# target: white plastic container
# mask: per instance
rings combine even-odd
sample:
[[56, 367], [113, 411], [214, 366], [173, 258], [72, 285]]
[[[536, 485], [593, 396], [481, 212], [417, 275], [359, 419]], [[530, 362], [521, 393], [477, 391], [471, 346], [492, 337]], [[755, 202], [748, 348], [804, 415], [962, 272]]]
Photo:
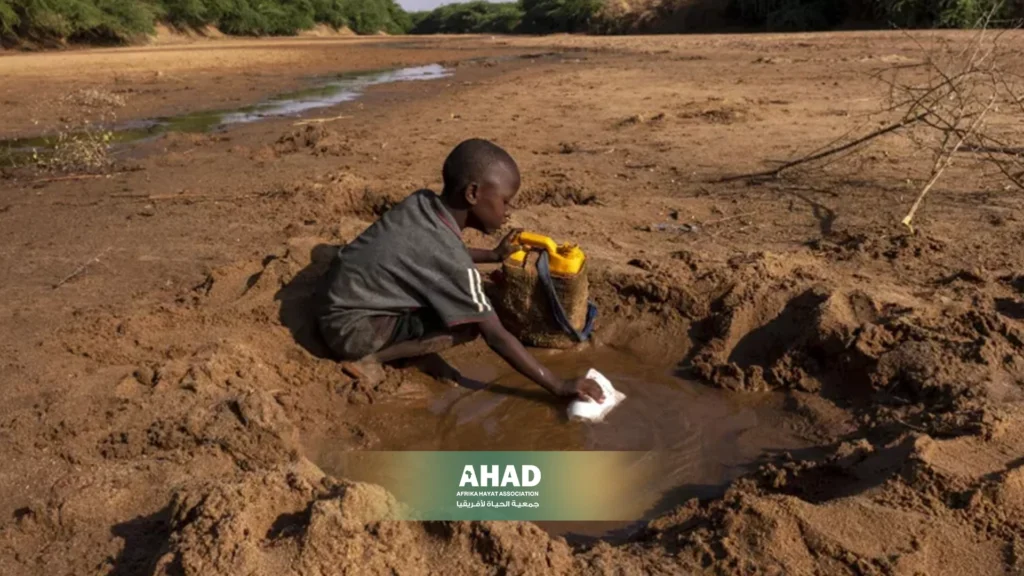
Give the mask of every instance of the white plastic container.
[[591, 399], [582, 400], [576, 399], [569, 405], [568, 414], [570, 420], [575, 420], [593, 422], [601, 422], [607, 414], [626, 398], [625, 394], [614, 389], [612, 383], [603, 375], [592, 368], [585, 377], [596, 382], [602, 389], [604, 393], [604, 399], [601, 404]]

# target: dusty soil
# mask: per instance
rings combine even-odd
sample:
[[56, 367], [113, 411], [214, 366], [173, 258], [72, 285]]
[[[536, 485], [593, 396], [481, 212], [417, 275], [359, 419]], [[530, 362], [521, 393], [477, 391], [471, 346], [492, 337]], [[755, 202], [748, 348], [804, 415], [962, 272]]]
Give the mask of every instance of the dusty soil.
[[[124, 119], [251, 101], [314, 75], [357, 68], [512, 52], [563, 52], [563, 56], [468, 63], [447, 81], [374, 87], [365, 99], [337, 108], [349, 118], [307, 129], [282, 118], [207, 136], [172, 135], [134, 147], [108, 177], [56, 181], [27, 169], [8, 171], [0, 182], [0, 378], [4, 397], [0, 415], [0, 572], [7, 574], [555, 573], [1024, 574], [1024, 360], [1021, 197], [966, 163], [957, 165], [924, 205], [913, 235], [898, 226], [931, 162], [904, 140], [888, 137], [864, 154], [768, 183], [711, 184], [713, 179], [806, 153], [847, 131], [859, 116], [878, 108], [884, 90], [869, 77], [877, 68], [919, 58], [915, 41], [893, 34], [503, 39], [245, 41], [0, 58], [3, 136], [26, 135], [59, 122], [45, 115], [48, 100], [74, 87], [112, 87], [126, 73]], [[574, 547], [531, 524], [463, 523], [404, 524], [371, 521], [394, 504], [380, 489], [324, 475], [304, 454], [316, 438], [373, 448], [375, 431], [353, 424], [345, 415], [399, 395], [428, 397], [450, 387], [412, 368], [396, 368], [377, 389], [355, 388], [321, 352], [302, 311], [332, 246], [347, 242], [394, 199], [440, 180], [440, 163], [451, 146], [469, 135], [494, 139], [512, 151], [524, 173], [524, 189], [513, 224], [578, 241], [590, 255], [591, 290], [602, 310], [598, 339], [718, 386], [750, 394], [778, 393], [824, 456], [784, 454], [731, 485], [722, 497], [692, 501], [659, 518], [629, 543]], [[478, 246], [495, 240], [467, 235]]]

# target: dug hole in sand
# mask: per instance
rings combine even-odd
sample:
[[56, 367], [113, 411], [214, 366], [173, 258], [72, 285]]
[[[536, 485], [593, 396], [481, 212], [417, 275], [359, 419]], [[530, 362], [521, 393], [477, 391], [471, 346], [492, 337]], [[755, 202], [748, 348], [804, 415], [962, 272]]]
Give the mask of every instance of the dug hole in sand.
[[[511, 373], [479, 345], [450, 355], [460, 387], [403, 371], [378, 389], [349, 409], [342, 434], [305, 438], [302, 450], [319, 468], [340, 478], [346, 474], [332, 465], [341, 449], [461, 450], [652, 450], [658, 454], [661, 473], [652, 484], [637, 489], [638, 522], [601, 524], [541, 523], [540, 530], [528, 524], [474, 523], [413, 524], [358, 520], [362, 504], [351, 503], [321, 472], [302, 482], [293, 470], [270, 474], [279, 482], [318, 487], [295, 495], [296, 516], [277, 515], [270, 524], [294, 517], [294, 528], [274, 531], [275, 547], [258, 546], [259, 561], [301, 542], [297, 559], [352, 558], [375, 549], [380, 566], [422, 567], [451, 562], [468, 573], [496, 562], [530, 571], [575, 573], [591, 562], [637, 563], [657, 549], [680, 551], [672, 562], [740, 566], [772, 556], [780, 567], [832, 566], [838, 571], [880, 564], [928, 571], [948, 566], [994, 569], [1001, 565], [1001, 535], [987, 545], [959, 526], [958, 514], [988, 518], [999, 502], [1011, 502], [991, 525], [995, 535], [1015, 533], [1016, 473], [1004, 473], [998, 456], [985, 466], [996, 476], [972, 485], [973, 467], [989, 453], [970, 437], [940, 441], [899, 433], [882, 442], [826, 440], [856, 431], [858, 418], [903, 423], [925, 405], [932, 418], [927, 425], [938, 431], [980, 426], [990, 437], [1005, 437], [1005, 429], [983, 411], [973, 418], [941, 407], [958, 393], [953, 374], [970, 374], [982, 365], [955, 359], [956, 340], [936, 339], [923, 346], [904, 340], [909, 318], [918, 326], [945, 326], [926, 333], [955, 335], [962, 318], [978, 317], [978, 310], [964, 310], [965, 316], [935, 316], [913, 298], [898, 291], [839, 290], [831, 273], [809, 261], [784, 260], [767, 253], [725, 265], [696, 261], [697, 274], [639, 273], [601, 266], [594, 276], [597, 300], [606, 309], [620, 308], [600, 333], [613, 340], [580, 351], [551, 353], [544, 360], [560, 371], [591, 365], [612, 378], [630, 398], [599, 426], [566, 422], [564, 411], [531, 384]], [[942, 494], [969, 493], [977, 487], [977, 503], [945, 513], [946, 501], [921, 500], [922, 511], [884, 507], [843, 495], [870, 494], [884, 502], [938, 489]], [[694, 359], [684, 374], [704, 375], [723, 389], [672, 375], [672, 365], [635, 352], [686, 333], [695, 335], [694, 345], [667, 355]], [[990, 314], [994, 336], [987, 345], [996, 356], [1022, 345], [1015, 330]], [[874, 399], [894, 388], [920, 399], [901, 414], [878, 408]], [[448, 546], [495, 546], [497, 556], [434, 556], [437, 537]], [[906, 346], [946, 353], [942, 371], [920, 378], [921, 352], [908, 356]], [[366, 486], [375, 497], [370, 511], [386, 510], [391, 497]], [[709, 539], [738, 543], [719, 552], [702, 544]], [[877, 531], [879, 523], [903, 535], [897, 539]], [[750, 474], [720, 496], [727, 480]], [[349, 525], [354, 536], [338, 539], [334, 532]], [[306, 513], [297, 502], [312, 497]], [[737, 392], [790, 391], [750, 395]]]
[[[289, 362], [256, 358], [242, 348], [218, 348], [209, 359], [184, 371], [184, 382], [204, 395], [228, 393], [223, 412], [193, 415], [189, 433], [157, 432], [160, 442], [215, 442], [253, 469], [234, 483], [195, 483], [181, 490], [157, 522], [167, 527], [166, 553], [160, 556], [157, 573], [236, 573], [285, 564], [302, 573], [332, 573], [341, 564], [349, 573], [433, 569], [469, 574], [501, 567], [531, 573], [579, 573], [598, 565], [639, 566], [672, 549], [678, 555], [662, 561], [685, 566], [753, 566], [754, 561], [797, 570], [825, 565], [839, 572], [886, 563], [895, 568], [940, 572], [940, 562], [957, 568], [995, 570], [1001, 565], [1002, 539], [1016, 533], [1021, 488], [1017, 471], [1005, 468], [983, 439], [969, 437], [939, 440], [899, 433], [886, 442], [820, 440], [856, 430], [852, 416], [903, 421], [912, 413], [891, 416], [855, 399], [871, 395], [876, 380], [891, 388], [893, 371], [910, 369], [898, 339], [898, 323], [879, 319], [882, 297], [910, 306], [905, 296], [836, 291], [827, 273], [804, 262], [794, 283], [794, 265], [770, 255], [753, 255], [738, 269], [698, 261], [715, 272], [704, 278], [675, 276], [694, 288], [685, 294], [666, 290], [660, 304], [621, 295], [658, 292], [672, 285], [666, 277], [600, 266], [594, 279], [599, 303], [613, 311], [616, 300], [639, 316], [612, 318], [601, 333], [627, 345], [598, 344], [582, 351], [552, 353], [544, 359], [558, 370], [594, 365], [630, 397], [600, 425], [565, 422], [565, 412], [532, 384], [511, 373], [479, 345], [451, 355], [460, 387], [402, 369], [377, 390], [356, 391], [370, 398], [350, 407], [338, 433], [296, 434], [286, 397], [251, 391], [232, 401], [244, 381], [256, 381], [263, 389], [287, 388], [280, 375]], [[398, 503], [382, 488], [360, 483], [332, 465], [345, 451], [362, 447], [388, 450], [564, 450], [591, 449], [656, 451], [660, 473], [648, 486], [638, 487], [636, 508], [647, 523], [404, 523], [385, 520]], [[303, 298], [314, 276], [304, 255], [324, 252], [297, 240], [291, 249], [257, 269], [257, 281], [247, 288], [248, 271], [217, 273], [198, 305], [233, 313], [273, 306], [274, 287], [286, 284], [289, 298]], [[682, 355], [732, 392], [674, 376], [664, 361], [628, 351], [696, 329], [702, 338]], [[933, 421], [936, 430], [979, 425], [993, 438], [1005, 437], [1008, 428], [958, 416]], [[960, 516], [987, 520], [992, 536], [988, 544], [960, 525]], [[944, 393], [921, 390], [923, 402], [941, 406]], [[926, 385], [905, 371], [904, 394]], [[1010, 340], [992, 339], [993, 352], [1014, 344], [1014, 331], [1007, 328]], [[686, 319], [685, 313], [717, 310], [696, 323]], [[824, 396], [849, 394], [841, 411]], [[751, 389], [793, 390], [785, 394], [739, 394]], [[954, 360], [945, 364], [945, 373], [970, 367]], [[334, 383], [334, 371], [305, 377]], [[708, 540], [735, 543], [724, 549], [708, 548]], [[908, 499], [910, 509], [879, 505]], [[915, 323], [949, 322], [922, 314]], [[753, 472], [724, 492], [725, 481]], [[272, 463], [292, 450], [293, 464]], [[823, 365], [844, 367], [841, 375], [819, 368]], [[175, 370], [168, 365], [159, 372], [173, 381]], [[132, 445], [113, 442], [108, 449], [129, 450]], [[843, 497], [874, 493], [873, 500]], [[988, 471], [978, 485], [974, 470]]]

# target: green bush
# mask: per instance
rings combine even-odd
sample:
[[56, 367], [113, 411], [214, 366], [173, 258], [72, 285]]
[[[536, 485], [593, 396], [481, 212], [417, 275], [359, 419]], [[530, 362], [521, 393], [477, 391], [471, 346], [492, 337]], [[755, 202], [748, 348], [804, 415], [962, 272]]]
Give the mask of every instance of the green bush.
[[843, 3], [830, 0], [797, 0], [784, 3], [781, 7], [768, 15], [766, 25], [769, 30], [778, 31], [812, 31], [829, 29], [841, 23], [845, 18], [845, 7]]
[[485, 32], [505, 34], [514, 32], [519, 25], [523, 17], [523, 13], [518, 5], [510, 3], [504, 3], [500, 4], [496, 4], [497, 8], [486, 15], [480, 25], [479, 32]]
[[124, 43], [153, 30], [154, 21], [163, 11], [157, 6], [144, 1], [126, 0], [0, 0], [0, 38], [7, 40], [22, 38], [38, 41], [45, 41], [66, 39], [96, 42], [113, 42]]
[[13, 34], [15, 26], [16, 26], [20, 23], [20, 19], [14, 9], [9, 0], [0, 0], [0, 35]]
[[222, 0], [224, 4], [210, 4], [209, 16], [215, 16], [205, 23], [215, 23], [226, 34], [259, 36], [264, 35], [291, 35], [315, 25], [313, 4], [308, 0]]
[[729, 17], [742, 23], [776, 31], [823, 30], [836, 26], [844, 20], [846, 12], [846, 3], [829, 0], [732, 0], [727, 13]]
[[199, 29], [208, 25], [217, 25], [225, 34], [242, 35], [291, 35], [322, 22], [336, 28], [349, 25], [356, 33], [369, 34], [384, 31], [391, 33], [405, 33], [412, 27], [411, 17], [393, 0], [0, 0], [0, 40], [8, 44], [23, 40], [37, 42], [70, 41], [127, 43], [136, 37], [151, 32], [156, 21], [163, 20], [176, 27]]
[[446, 5], [429, 12], [423, 12], [410, 15], [413, 23], [411, 30], [413, 34], [510, 33], [529, 33], [585, 32], [589, 30], [593, 21], [603, 4], [603, 0], [521, 0], [516, 3], [493, 3], [477, 0], [470, 2]]
[[395, 21], [392, 15], [396, 10], [402, 10], [391, 0], [341, 0], [343, 14], [347, 24], [352, 30], [359, 34], [371, 34], [381, 31], [392, 33], [402, 33], [406, 31]]
[[[608, 16], [600, 23], [598, 15], [607, 0], [521, 0], [517, 2], [491, 3], [480, 0], [442, 6], [432, 11], [408, 14], [393, 0], [0, 0], [0, 39], [5, 45], [26, 41], [46, 44], [65, 41], [125, 43], [152, 31], [155, 21], [165, 21], [176, 27], [201, 28], [213, 24], [229, 35], [291, 35], [320, 23], [339, 28], [346, 25], [358, 34], [389, 33], [507, 33], [610, 32], [621, 31], [631, 15]], [[1004, 25], [1007, 19], [1024, 17], [1024, 0], [726, 0], [725, 17], [733, 23], [769, 30], [816, 30], [832, 28], [844, 23], [849, 14], [873, 19], [877, 26], [966, 28], [976, 26], [996, 5], [1001, 8], [995, 16], [998, 25]], [[691, 0], [662, 0], [659, 18], [670, 18], [674, 8]]]
[[144, 1], [132, 0], [94, 0], [97, 11], [96, 19], [87, 26], [80, 27], [76, 34], [72, 34], [72, 39], [87, 39], [91, 38], [102, 39], [117, 42], [126, 42], [138, 36], [152, 32], [154, 28], [154, 23], [162, 11], [159, 7]]
[[212, 22], [216, 22], [228, 7], [228, 3], [215, 0], [162, 0], [167, 22], [178, 27], [200, 28]]
[[21, 21], [15, 0], [0, 0], [0, 38], [10, 36], [14, 36]]
[[1024, 16], [1024, 3], [1020, 0], [848, 0], [844, 2], [825, 0], [731, 0], [727, 13], [730, 18], [747, 24], [773, 30], [817, 30], [835, 27], [844, 21], [850, 8], [863, 13], [873, 14], [876, 24], [881, 27], [896, 26], [903, 28], [969, 28], [977, 26], [996, 6], [995, 21], [1003, 21]]
[[512, 33], [521, 21], [523, 14], [521, 8], [516, 3], [491, 3], [477, 0], [471, 2], [441, 6], [430, 12], [418, 13], [410, 17], [416, 21], [410, 31], [415, 34], [450, 34], [473, 33]]
[[524, 15], [517, 31], [525, 33], [539, 34], [565, 32], [584, 32], [588, 30], [592, 21], [600, 10], [603, 4], [602, 0], [520, 0]]
[[385, 31], [392, 34], [405, 34], [410, 32], [412, 28], [412, 21], [408, 13], [394, 0], [384, 0], [387, 5], [390, 21], [385, 28]]
[[335, 28], [341, 28], [347, 24], [344, 14], [343, 2], [340, 0], [312, 0], [314, 22], [326, 24]]
[[925, 27], [960, 28], [970, 28], [978, 26], [986, 16], [996, 7], [994, 18], [1000, 20], [1021, 16], [1021, 5], [1020, 1], [992, 0], [875, 0], [875, 7], [878, 18], [886, 23], [908, 28]]

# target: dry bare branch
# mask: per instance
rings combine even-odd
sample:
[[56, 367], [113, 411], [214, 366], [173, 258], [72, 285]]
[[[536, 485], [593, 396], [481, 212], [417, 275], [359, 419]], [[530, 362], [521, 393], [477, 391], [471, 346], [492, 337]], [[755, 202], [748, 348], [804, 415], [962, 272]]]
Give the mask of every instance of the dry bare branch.
[[82, 264], [66, 276], [52, 286], [52, 288], [56, 290], [81, 274], [91, 265], [100, 261], [100, 258], [112, 249], [112, 246], [108, 246], [103, 250], [92, 258]]
[[994, 96], [989, 102], [988, 106], [980, 113], [967, 131], [959, 138], [957, 142], [938, 159], [931, 178], [924, 187], [912, 206], [908, 213], [901, 222], [905, 226], [913, 233], [912, 220], [925, 197], [937, 182], [945, 170], [950, 166], [955, 155], [966, 139], [970, 137], [980, 126], [983, 121], [985, 116], [991, 109], [995, 101]]
[[[1019, 58], [1016, 51], [1002, 43], [1007, 31], [990, 29], [1001, 6], [997, 3], [977, 21], [976, 31], [965, 42], [939, 37], [934, 37], [934, 46], [926, 46], [920, 34], [905, 34], [921, 53], [920, 62], [896, 64], [871, 75], [885, 86], [887, 101], [877, 114], [886, 119], [883, 127], [856, 137], [861, 128], [852, 129], [838, 139], [802, 157], [782, 164], [772, 169], [721, 178], [717, 182], [774, 178], [791, 169], [813, 163], [820, 167], [859, 153], [881, 136], [898, 132], [919, 150], [930, 154], [928, 178], [902, 222], [909, 228], [923, 201], [957, 157], [965, 158], [964, 153], [974, 154], [978, 170], [993, 169], [1010, 184], [1024, 190], [1024, 142], [1014, 142], [1016, 132], [1006, 122], [1008, 113], [1019, 121], [1024, 119], [1024, 77], [1013, 69]], [[985, 128], [993, 118], [998, 118], [1004, 130], [999, 134], [987, 133]]]
[[785, 163], [775, 169], [727, 177], [715, 180], [716, 184], [748, 179], [771, 178], [777, 177], [783, 172], [794, 167], [813, 162], [848, 150], [886, 134], [893, 132], [924, 119], [930, 113], [926, 112], [914, 117], [904, 119], [884, 127], [854, 140], [818, 153]]

